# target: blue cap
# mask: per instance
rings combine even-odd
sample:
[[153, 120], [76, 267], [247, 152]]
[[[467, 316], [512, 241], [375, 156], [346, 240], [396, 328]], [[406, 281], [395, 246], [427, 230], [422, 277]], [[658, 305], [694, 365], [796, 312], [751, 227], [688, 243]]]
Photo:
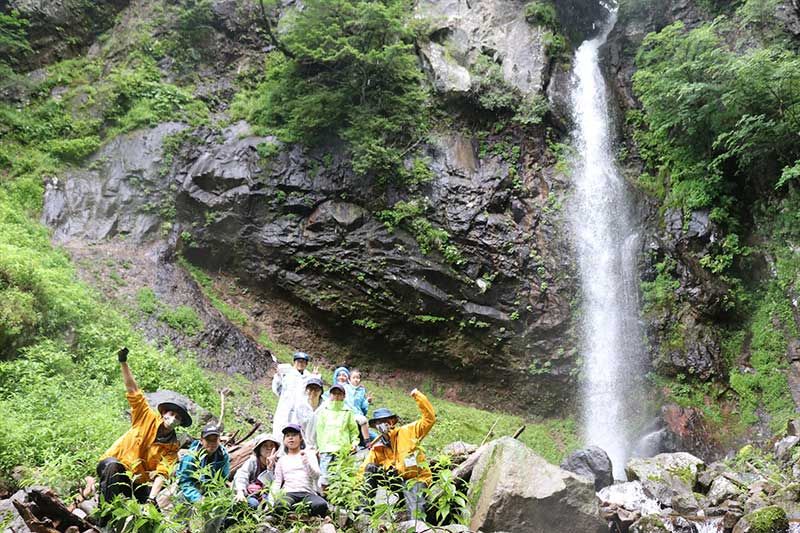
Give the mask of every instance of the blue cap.
[[307, 353], [303, 352], [295, 352], [293, 356], [293, 361], [296, 360], [304, 360], [308, 362], [311, 358]]
[[382, 419], [397, 417], [397, 415], [392, 412], [389, 408], [381, 407], [383, 408], [377, 408], [373, 413], [372, 419], [371, 417], [368, 423], [372, 423]]

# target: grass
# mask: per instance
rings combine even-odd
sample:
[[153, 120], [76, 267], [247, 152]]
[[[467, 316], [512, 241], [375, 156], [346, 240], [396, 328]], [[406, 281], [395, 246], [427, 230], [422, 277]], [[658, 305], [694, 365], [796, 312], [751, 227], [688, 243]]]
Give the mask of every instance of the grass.
[[204, 295], [215, 308], [224, 316], [236, 325], [243, 326], [247, 324], [247, 315], [224, 301], [216, 290], [212, 278], [201, 269], [192, 264], [183, 257], [179, 257], [178, 262], [194, 280], [197, 283]]

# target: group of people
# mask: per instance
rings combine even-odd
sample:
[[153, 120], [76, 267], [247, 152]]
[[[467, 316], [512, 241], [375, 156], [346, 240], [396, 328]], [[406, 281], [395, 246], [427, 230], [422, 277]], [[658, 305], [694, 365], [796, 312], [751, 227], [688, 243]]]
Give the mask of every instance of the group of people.
[[[301, 503], [312, 516], [327, 516], [328, 504], [324, 497], [330, 482], [331, 465], [347, 454], [358, 453], [365, 455], [360, 470], [367, 488], [363, 508], [368, 510], [378, 487], [382, 485], [404, 496], [406, 508], [412, 519], [425, 514], [424, 488], [433, 478], [419, 444], [435, 424], [435, 412], [428, 398], [416, 389], [410, 392], [418, 407], [421, 416], [414, 422], [399, 426], [399, 417], [388, 407], [377, 408], [367, 417], [372, 399], [362, 384], [358, 369], [337, 368], [333, 375], [333, 382], [326, 390], [320, 374], [309, 370], [310, 355], [297, 351], [291, 365], [280, 364], [271, 388], [279, 398], [273, 421], [273, 432], [255, 437], [252, 455], [237, 469], [232, 478], [232, 497], [253, 507], [292, 508]], [[177, 496], [190, 505], [200, 501], [212, 478], [227, 480], [231, 477], [230, 456], [220, 440], [222, 429], [218, 423], [210, 423], [202, 428], [200, 439], [194, 440], [178, 462], [179, 442], [174, 429], [193, 425], [187, 407], [178, 400], [161, 402], [155, 410], [148, 405], [127, 364], [128, 350], [124, 348], [117, 353], [131, 411], [131, 428], [106, 451], [97, 466], [101, 497], [108, 501], [120, 496], [153, 503], [167, 482], [176, 464]]]

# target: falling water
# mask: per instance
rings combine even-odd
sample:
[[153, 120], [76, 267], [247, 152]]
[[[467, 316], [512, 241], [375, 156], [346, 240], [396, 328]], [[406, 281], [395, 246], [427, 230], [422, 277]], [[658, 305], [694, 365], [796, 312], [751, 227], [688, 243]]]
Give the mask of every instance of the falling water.
[[626, 186], [615, 165], [605, 82], [599, 66], [599, 49], [604, 43], [615, 21], [616, 13], [612, 11], [609, 19], [600, 35], [583, 43], [575, 53], [571, 98], [575, 127], [572, 135], [575, 151], [573, 166], [574, 196], [570, 211], [572, 229], [576, 246], [582, 290], [582, 356], [584, 360], [583, 413], [586, 443], [602, 447], [611, 457], [615, 478], [624, 479], [624, 465], [630, 454], [630, 437], [627, 424], [636, 408], [636, 383], [639, 379], [638, 365], [641, 334], [638, 328], [638, 273], [635, 265], [640, 240], [633, 226]]

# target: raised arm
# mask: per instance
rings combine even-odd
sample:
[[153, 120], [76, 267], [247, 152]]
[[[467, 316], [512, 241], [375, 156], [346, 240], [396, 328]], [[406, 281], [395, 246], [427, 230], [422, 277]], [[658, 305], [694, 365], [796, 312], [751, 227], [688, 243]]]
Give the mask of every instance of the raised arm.
[[127, 363], [127, 358], [129, 351], [126, 346], [119, 350], [117, 354], [123, 378], [127, 393], [131, 393], [135, 392], [139, 389], [134, 377]]
[[421, 414], [421, 418], [411, 424], [413, 426], [416, 438], [421, 439], [426, 436], [433, 426], [436, 420], [435, 411], [431, 403], [426, 396], [415, 388], [410, 394], [415, 401]]

